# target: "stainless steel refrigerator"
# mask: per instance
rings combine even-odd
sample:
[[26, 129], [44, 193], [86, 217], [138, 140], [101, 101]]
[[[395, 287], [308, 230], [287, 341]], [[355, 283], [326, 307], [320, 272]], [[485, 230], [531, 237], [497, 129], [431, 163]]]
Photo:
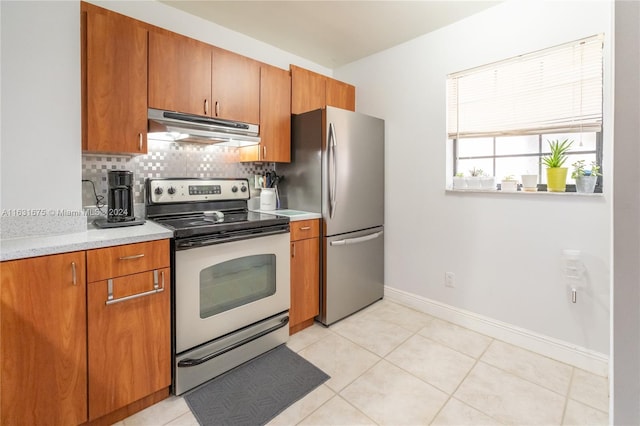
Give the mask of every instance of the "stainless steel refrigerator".
[[366, 115], [332, 107], [292, 116], [292, 163], [277, 166], [278, 174], [285, 176], [278, 188], [288, 208], [322, 213], [320, 314], [318, 319], [324, 324], [329, 325], [367, 306], [383, 297], [384, 267], [384, 120]]

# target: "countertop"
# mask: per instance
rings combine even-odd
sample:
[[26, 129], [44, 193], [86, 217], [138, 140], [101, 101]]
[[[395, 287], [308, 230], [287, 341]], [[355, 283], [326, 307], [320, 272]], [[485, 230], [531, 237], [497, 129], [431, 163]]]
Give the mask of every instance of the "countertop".
[[0, 261], [19, 259], [54, 254], [77, 251], [163, 239], [172, 238], [173, 232], [162, 226], [148, 220], [142, 225], [105, 229], [99, 229], [90, 224], [86, 232], [32, 237], [7, 239], [0, 240]]
[[276, 210], [251, 210], [256, 212], [269, 214], [280, 215], [289, 217], [290, 222], [305, 220], [314, 219], [318, 219], [322, 217], [320, 213], [309, 212], [297, 210], [287, 209], [278, 209]]

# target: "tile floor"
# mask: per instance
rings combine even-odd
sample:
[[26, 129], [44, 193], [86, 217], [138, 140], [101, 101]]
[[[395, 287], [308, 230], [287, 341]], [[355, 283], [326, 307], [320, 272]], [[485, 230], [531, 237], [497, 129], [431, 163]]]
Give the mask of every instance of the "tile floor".
[[[608, 425], [608, 386], [607, 379], [483, 335], [389, 301], [383, 300], [328, 328], [317, 324], [290, 337], [288, 346], [331, 376], [329, 380], [272, 420], [271, 425], [537, 425]], [[198, 425], [181, 397], [172, 397], [122, 421], [117, 425]]]

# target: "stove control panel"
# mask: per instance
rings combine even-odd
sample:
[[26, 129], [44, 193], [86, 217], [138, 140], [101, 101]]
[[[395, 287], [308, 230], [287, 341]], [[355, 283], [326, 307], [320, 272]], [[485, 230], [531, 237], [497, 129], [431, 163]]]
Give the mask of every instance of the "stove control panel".
[[150, 198], [153, 203], [170, 203], [183, 202], [208, 201], [248, 200], [250, 192], [247, 179], [152, 179], [148, 181], [148, 189]]

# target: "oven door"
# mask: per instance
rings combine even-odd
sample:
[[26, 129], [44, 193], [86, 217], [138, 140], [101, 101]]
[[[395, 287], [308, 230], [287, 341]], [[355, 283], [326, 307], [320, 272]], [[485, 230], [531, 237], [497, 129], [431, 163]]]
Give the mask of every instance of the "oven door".
[[290, 233], [278, 234], [176, 251], [175, 256], [175, 276], [176, 354], [202, 344], [289, 309], [290, 301], [290, 270], [289, 249]]

